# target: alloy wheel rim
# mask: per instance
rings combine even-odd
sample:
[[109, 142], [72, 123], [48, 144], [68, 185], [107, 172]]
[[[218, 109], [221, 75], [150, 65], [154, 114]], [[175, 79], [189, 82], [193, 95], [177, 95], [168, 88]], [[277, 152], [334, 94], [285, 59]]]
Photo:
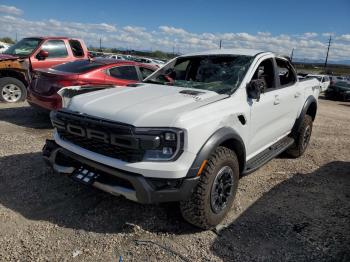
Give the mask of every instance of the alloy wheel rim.
[[14, 84], [6, 84], [2, 89], [1, 96], [2, 94], [3, 99], [7, 102], [16, 102], [20, 100], [22, 93], [21, 89], [16, 85]]
[[310, 126], [307, 126], [304, 132], [303, 140], [303, 144], [302, 142], [303, 149], [305, 149], [309, 142], [311, 134], [311, 131]]
[[211, 207], [214, 213], [219, 213], [226, 208], [227, 204], [232, 197], [233, 193], [233, 183], [234, 179], [233, 172], [232, 168], [228, 166], [223, 166], [219, 171], [216, 176], [212, 186], [211, 193]]

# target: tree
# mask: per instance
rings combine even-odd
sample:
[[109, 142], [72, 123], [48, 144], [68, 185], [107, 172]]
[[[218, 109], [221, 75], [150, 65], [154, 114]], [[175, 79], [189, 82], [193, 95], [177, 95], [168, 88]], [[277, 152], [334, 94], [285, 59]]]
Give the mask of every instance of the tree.
[[4, 38], [0, 38], [0, 41], [6, 43], [10, 44], [14, 44], [16, 42], [9, 37], [2, 37]]

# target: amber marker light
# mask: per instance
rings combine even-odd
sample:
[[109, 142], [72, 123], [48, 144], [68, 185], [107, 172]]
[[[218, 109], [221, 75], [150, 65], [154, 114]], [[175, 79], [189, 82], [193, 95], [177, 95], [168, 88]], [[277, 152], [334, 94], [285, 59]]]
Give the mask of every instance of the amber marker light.
[[200, 176], [207, 162], [207, 160], [204, 160], [201, 165], [196, 176]]

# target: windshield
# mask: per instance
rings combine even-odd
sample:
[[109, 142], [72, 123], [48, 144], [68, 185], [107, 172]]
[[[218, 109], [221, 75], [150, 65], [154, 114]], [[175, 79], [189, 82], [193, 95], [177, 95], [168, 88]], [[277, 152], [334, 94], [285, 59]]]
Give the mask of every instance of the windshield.
[[179, 57], [168, 64], [145, 80], [144, 82], [177, 86], [182, 87], [201, 89], [212, 91], [222, 94], [231, 94], [238, 88], [250, 65], [254, 58], [253, 56], [231, 55], [210, 55], [206, 56]]
[[336, 85], [340, 87], [350, 88], [350, 83], [348, 83], [344, 81], [339, 81], [341, 82], [337, 82]]
[[4, 53], [7, 54], [17, 56], [29, 56], [38, 46], [42, 40], [38, 38], [24, 38], [12, 46], [7, 49]]

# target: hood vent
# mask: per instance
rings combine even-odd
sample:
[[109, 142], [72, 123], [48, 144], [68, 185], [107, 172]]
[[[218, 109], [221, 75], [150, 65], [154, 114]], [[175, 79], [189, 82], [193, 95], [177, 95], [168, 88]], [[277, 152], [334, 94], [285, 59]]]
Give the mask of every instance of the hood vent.
[[178, 93], [189, 95], [196, 96], [206, 93], [205, 92], [193, 90], [183, 90]]

